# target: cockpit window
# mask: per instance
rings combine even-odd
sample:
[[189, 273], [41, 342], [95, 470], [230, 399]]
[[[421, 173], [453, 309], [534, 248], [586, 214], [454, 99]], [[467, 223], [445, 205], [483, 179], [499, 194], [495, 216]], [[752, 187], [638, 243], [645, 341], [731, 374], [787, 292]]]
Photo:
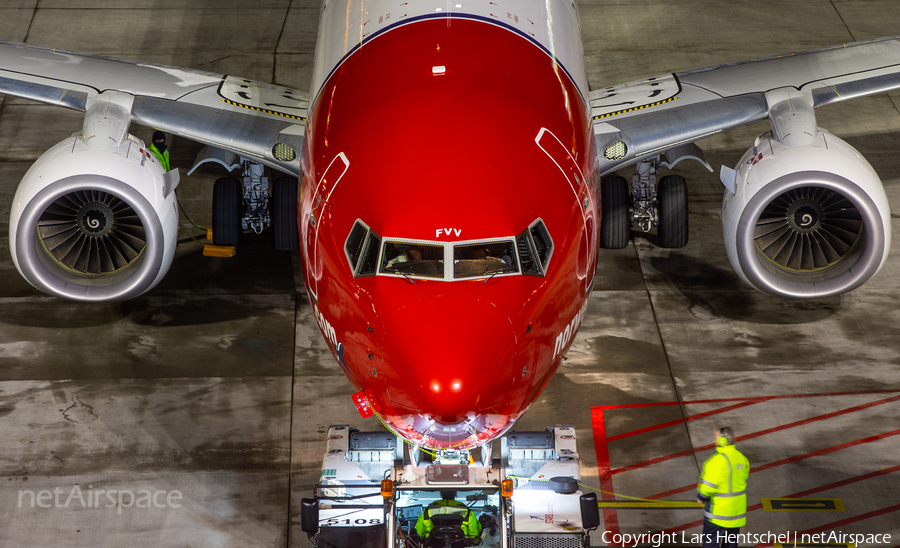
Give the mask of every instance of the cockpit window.
[[517, 246], [522, 266], [523, 274], [540, 276], [542, 273], [541, 268], [537, 261], [528, 229], [517, 237]]
[[548, 231], [542, 220], [539, 219], [530, 226], [530, 232], [536, 253], [544, 272], [546, 272], [549, 261], [552, 254], [553, 246], [552, 240]]
[[355, 277], [360, 277], [374, 275], [376, 270], [378, 254], [380, 247], [380, 238], [365, 225], [359, 218], [352, 228], [345, 243], [345, 251], [351, 270]]
[[444, 278], [444, 246], [436, 245], [390, 241], [385, 241], [382, 257], [381, 273], [396, 273], [434, 278]]
[[497, 276], [526, 274], [536, 276], [543, 276], [552, 251], [552, 240], [542, 220], [538, 219], [516, 238], [509, 237], [492, 240], [471, 240], [463, 242], [437, 242], [409, 239], [382, 239], [360, 220], [356, 221], [345, 242], [345, 254], [355, 277], [398, 274], [411, 280], [417, 277], [450, 281], [459, 279], [480, 278], [490, 279]]
[[352, 229], [346, 241], [345, 248], [350, 265], [351, 271], [355, 273], [361, 256], [368, 229], [361, 221], [357, 220]]
[[454, 267], [454, 278], [461, 278], [487, 276], [498, 273], [513, 272], [518, 272], [515, 249], [512, 241], [503, 241], [501, 242], [493, 242], [457, 245], [453, 247]]
[[374, 232], [370, 232], [365, 244], [365, 248], [357, 277], [373, 275], [376, 273], [378, 255], [381, 240]]

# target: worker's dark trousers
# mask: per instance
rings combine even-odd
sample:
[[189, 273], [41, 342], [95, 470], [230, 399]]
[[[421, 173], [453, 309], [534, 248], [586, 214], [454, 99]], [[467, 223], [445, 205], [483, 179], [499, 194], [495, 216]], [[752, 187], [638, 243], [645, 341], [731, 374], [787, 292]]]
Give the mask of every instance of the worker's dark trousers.
[[703, 534], [703, 548], [738, 548], [737, 538], [740, 528], [725, 528], [712, 523], [708, 519], [704, 519]]

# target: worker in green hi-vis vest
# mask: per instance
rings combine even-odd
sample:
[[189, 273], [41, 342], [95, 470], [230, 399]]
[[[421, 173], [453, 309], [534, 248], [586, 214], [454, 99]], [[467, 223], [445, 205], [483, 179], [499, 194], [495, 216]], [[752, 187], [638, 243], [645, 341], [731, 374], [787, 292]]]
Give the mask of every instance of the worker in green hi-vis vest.
[[698, 502], [705, 505], [703, 533], [703, 548], [738, 548], [737, 540], [740, 528], [746, 525], [747, 499], [746, 490], [750, 468], [748, 459], [736, 449], [734, 431], [729, 427], [722, 427], [715, 431], [715, 444], [716, 452], [706, 460], [703, 466], [698, 485]]
[[475, 514], [464, 503], [455, 500], [457, 492], [448, 490], [440, 491], [441, 500], [431, 503], [419, 517], [415, 526], [416, 533], [420, 536], [426, 538], [430, 537], [435, 526], [431, 518], [441, 515], [457, 516], [458, 524], [453, 528], [458, 528], [465, 537], [471, 540], [477, 539], [481, 535], [482, 527]]
[[155, 131], [153, 134], [151, 143], [149, 149], [153, 155], [157, 158], [164, 170], [166, 172], [170, 171], [169, 153], [166, 144], [166, 135], [161, 131]]

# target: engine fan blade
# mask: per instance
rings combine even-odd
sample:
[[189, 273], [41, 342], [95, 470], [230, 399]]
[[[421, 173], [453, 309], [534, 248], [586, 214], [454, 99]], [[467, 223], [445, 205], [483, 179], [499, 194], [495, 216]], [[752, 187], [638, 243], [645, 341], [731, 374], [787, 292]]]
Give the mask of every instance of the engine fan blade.
[[126, 202], [111, 194], [96, 190], [78, 190], [65, 195], [57, 199], [43, 212], [37, 224], [38, 237], [51, 256], [62, 266], [82, 274], [93, 275], [111, 274], [128, 266], [135, 261], [146, 246], [146, 233], [138, 215]]

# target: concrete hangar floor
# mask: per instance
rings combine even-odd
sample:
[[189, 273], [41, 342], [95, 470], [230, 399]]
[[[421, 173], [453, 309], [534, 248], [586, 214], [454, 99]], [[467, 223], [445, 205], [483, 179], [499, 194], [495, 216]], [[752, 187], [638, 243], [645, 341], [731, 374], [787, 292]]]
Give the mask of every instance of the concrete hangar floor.
[[[374, 419], [361, 420], [350, 400], [351, 388], [318, 332], [298, 271], [299, 255], [274, 252], [266, 236], [248, 237], [236, 259], [203, 258], [200, 245], [183, 233], [171, 273], [152, 293], [126, 303], [106, 305], [72, 304], [38, 294], [18, 276], [9, 257], [5, 213], [0, 235], [0, 425], [0, 546], [183, 546], [198, 547], [307, 546], [299, 527], [299, 501], [318, 477], [328, 424], [349, 423], [367, 431], [381, 427]], [[585, 484], [630, 497], [689, 500], [714, 427], [733, 425], [752, 464], [748, 532], [825, 531], [890, 534], [900, 543], [900, 473], [896, 460], [900, 444], [900, 250], [894, 249], [886, 267], [865, 287], [842, 297], [798, 303], [767, 297], [744, 286], [727, 264], [719, 226], [722, 188], [715, 175], [687, 165], [691, 202], [691, 242], [682, 250], [662, 250], [638, 232], [627, 249], [601, 253], [596, 287], [585, 322], [563, 367], [516, 428], [540, 430], [557, 423], [576, 424]], [[0, 36], [5, 39], [231, 74], [308, 89], [319, 7], [317, 0], [224, 1], [160, 0], [128, 5], [112, 0], [6, 0], [0, 7]], [[893, 0], [761, 0], [750, 4], [709, 0], [582, 0], [580, 6], [591, 87], [680, 70], [896, 34], [900, 28], [900, 11]], [[895, 210], [900, 202], [900, 93], [857, 100], [820, 110], [818, 123], [856, 146], [880, 173]], [[8, 205], [24, 172], [45, 150], [81, 127], [81, 114], [6, 97], [0, 108], [0, 199]], [[180, 508], [132, 508], [30, 507], [22, 492], [60, 489], [68, 495], [76, 485], [83, 490], [179, 491]], [[626, 509], [604, 512], [605, 529], [612, 532], [699, 531], [699, 509]], [[179, 192], [183, 211], [201, 226], [209, 226], [212, 182], [219, 175], [212, 170], [183, 179]], [[713, 166], [732, 165], [767, 126], [763, 123], [700, 142]], [[760, 507], [764, 497], [814, 497], [840, 500], [844, 512], [769, 512]], [[199, 146], [175, 139], [172, 164], [186, 170]]]

